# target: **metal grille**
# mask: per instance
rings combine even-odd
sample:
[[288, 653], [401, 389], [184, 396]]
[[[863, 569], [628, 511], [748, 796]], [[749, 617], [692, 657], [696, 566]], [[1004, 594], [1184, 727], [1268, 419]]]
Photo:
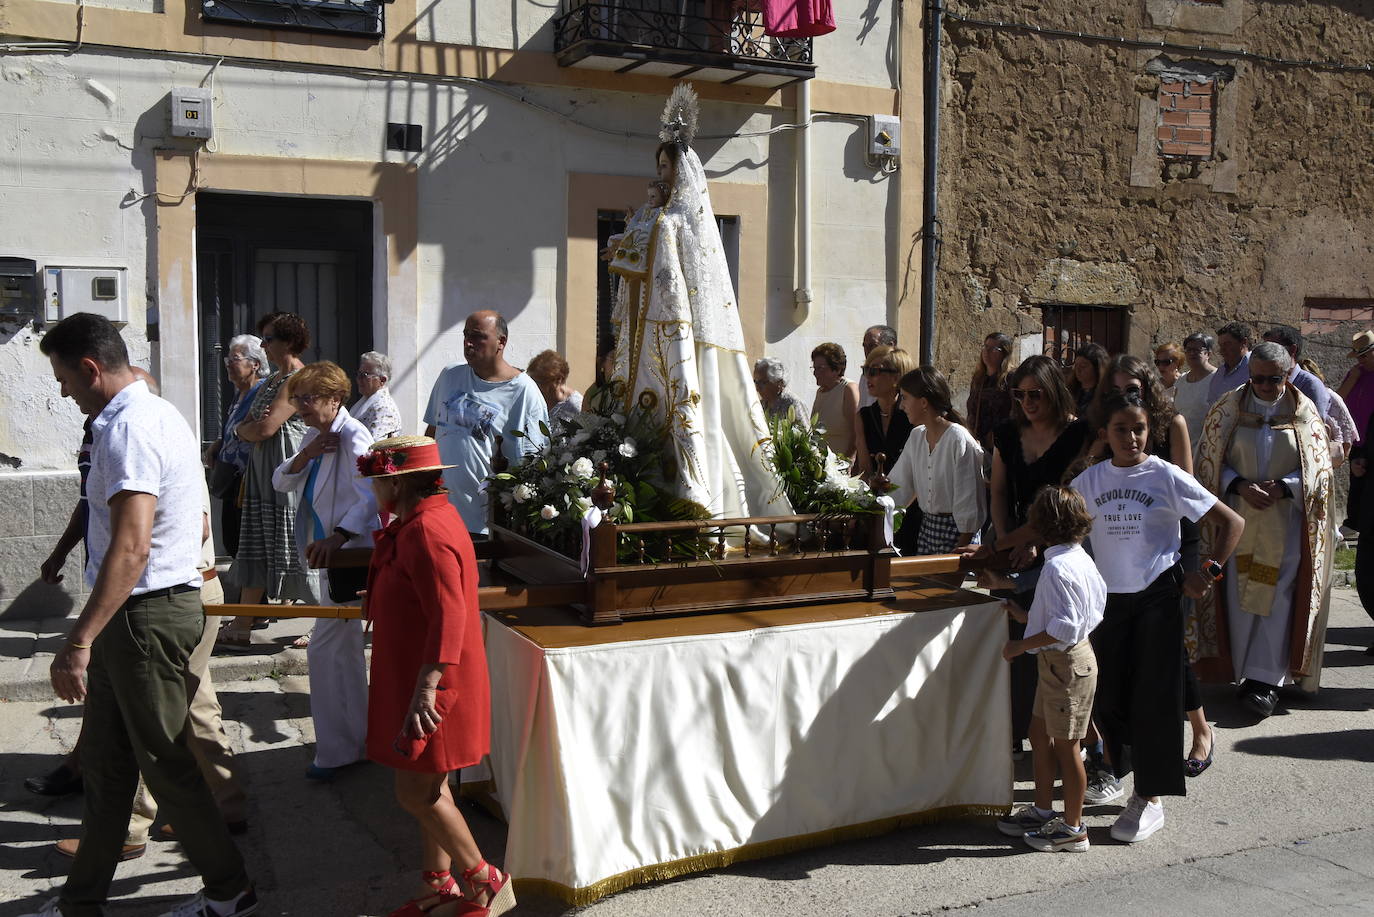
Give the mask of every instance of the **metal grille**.
[[1042, 313], [1044, 354], [1058, 360], [1066, 367], [1072, 366], [1075, 350], [1083, 344], [1093, 342], [1100, 344], [1111, 354], [1124, 352], [1127, 310], [1119, 307], [1109, 307], [1051, 304], [1041, 306]]
[[382, 36], [384, 29], [383, 3], [378, 0], [203, 0], [202, 15], [208, 21], [333, 33], [344, 33], [374, 37]]
[[584, 40], [624, 43], [628, 45], [728, 55], [741, 58], [794, 63], [813, 63], [811, 39], [775, 38], [764, 34], [760, 0], [562, 0], [562, 11], [555, 23], [555, 50], [560, 51]]

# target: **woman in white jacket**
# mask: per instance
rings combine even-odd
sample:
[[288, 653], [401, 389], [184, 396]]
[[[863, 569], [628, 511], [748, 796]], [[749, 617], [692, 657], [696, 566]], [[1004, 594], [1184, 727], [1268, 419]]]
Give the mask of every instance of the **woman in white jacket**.
[[[342, 406], [351, 393], [348, 376], [338, 365], [324, 360], [301, 368], [289, 382], [289, 398], [308, 428], [298, 452], [285, 460], [273, 473], [273, 486], [280, 492], [300, 491], [300, 502], [296, 520], [296, 541], [307, 567], [318, 572], [340, 548], [372, 547], [371, 533], [380, 527], [377, 507], [371, 486], [357, 471], [357, 458], [369, 450], [373, 441], [370, 431]], [[316, 754], [305, 776], [317, 780], [331, 780], [337, 769], [365, 758], [367, 691], [362, 623], [358, 620], [317, 619], [308, 648], [311, 711], [316, 733]], [[334, 591], [329, 588], [329, 571], [318, 573], [319, 604], [351, 604], [357, 596], [339, 593], [340, 582], [350, 571], [337, 571]]]

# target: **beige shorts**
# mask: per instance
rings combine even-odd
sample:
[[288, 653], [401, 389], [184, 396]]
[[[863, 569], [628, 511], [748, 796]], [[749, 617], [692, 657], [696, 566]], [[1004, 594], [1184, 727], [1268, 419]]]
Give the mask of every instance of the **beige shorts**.
[[1045, 721], [1047, 734], [1054, 739], [1072, 740], [1085, 738], [1088, 730], [1097, 680], [1097, 663], [1090, 642], [1086, 639], [1067, 650], [1043, 649], [1038, 653], [1038, 682], [1032, 713]]

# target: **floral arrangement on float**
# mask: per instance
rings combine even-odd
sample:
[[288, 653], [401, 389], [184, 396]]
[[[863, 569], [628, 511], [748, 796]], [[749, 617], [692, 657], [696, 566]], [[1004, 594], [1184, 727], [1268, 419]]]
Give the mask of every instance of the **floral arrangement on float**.
[[[547, 443], [516, 466], [488, 477], [488, 493], [497, 500], [499, 524], [575, 559], [582, 552], [583, 522], [592, 512], [598, 487], [611, 499], [603, 517], [617, 523], [685, 521], [711, 518], [709, 512], [699, 504], [670, 495], [663, 475], [665, 434], [640, 410], [628, 415], [610, 410], [592, 410], [539, 427]], [[697, 559], [705, 556], [706, 546], [697, 539], [675, 538], [656, 559]], [[641, 552], [629, 545], [620, 545], [617, 552], [627, 559], [643, 560]]]
[[[797, 513], [827, 516], [883, 514], [886, 509], [871, 485], [860, 477], [850, 475], [848, 461], [830, 451], [815, 414], [807, 421], [790, 412], [787, 416], [768, 419], [771, 438], [769, 457], [772, 469], [784, 493]], [[894, 522], [901, 520], [902, 509], [896, 508]], [[889, 489], [884, 480], [880, 487], [884, 492]]]

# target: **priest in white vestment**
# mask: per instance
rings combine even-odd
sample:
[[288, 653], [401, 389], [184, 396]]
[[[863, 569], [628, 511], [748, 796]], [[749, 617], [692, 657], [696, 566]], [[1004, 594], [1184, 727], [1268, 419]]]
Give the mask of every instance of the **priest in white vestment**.
[[[1246, 521], [1245, 532], [1219, 588], [1200, 608], [1201, 625], [1189, 634], [1202, 661], [1229, 662], [1230, 677], [1239, 683], [1240, 700], [1261, 718], [1274, 712], [1279, 687], [1293, 683], [1315, 691], [1319, 678], [1329, 572], [1331, 463], [1326, 428], [1313, 403], [1286, 381], [1293, 361], [1280, 345], [1265, 343], [1249, 355], [1249, 382], [1219, 399], [1204, 423], [1198, 480], [1217, 491]], [[1208, 548], [1208, 533], [1204, 531], [1203, 552]]]

